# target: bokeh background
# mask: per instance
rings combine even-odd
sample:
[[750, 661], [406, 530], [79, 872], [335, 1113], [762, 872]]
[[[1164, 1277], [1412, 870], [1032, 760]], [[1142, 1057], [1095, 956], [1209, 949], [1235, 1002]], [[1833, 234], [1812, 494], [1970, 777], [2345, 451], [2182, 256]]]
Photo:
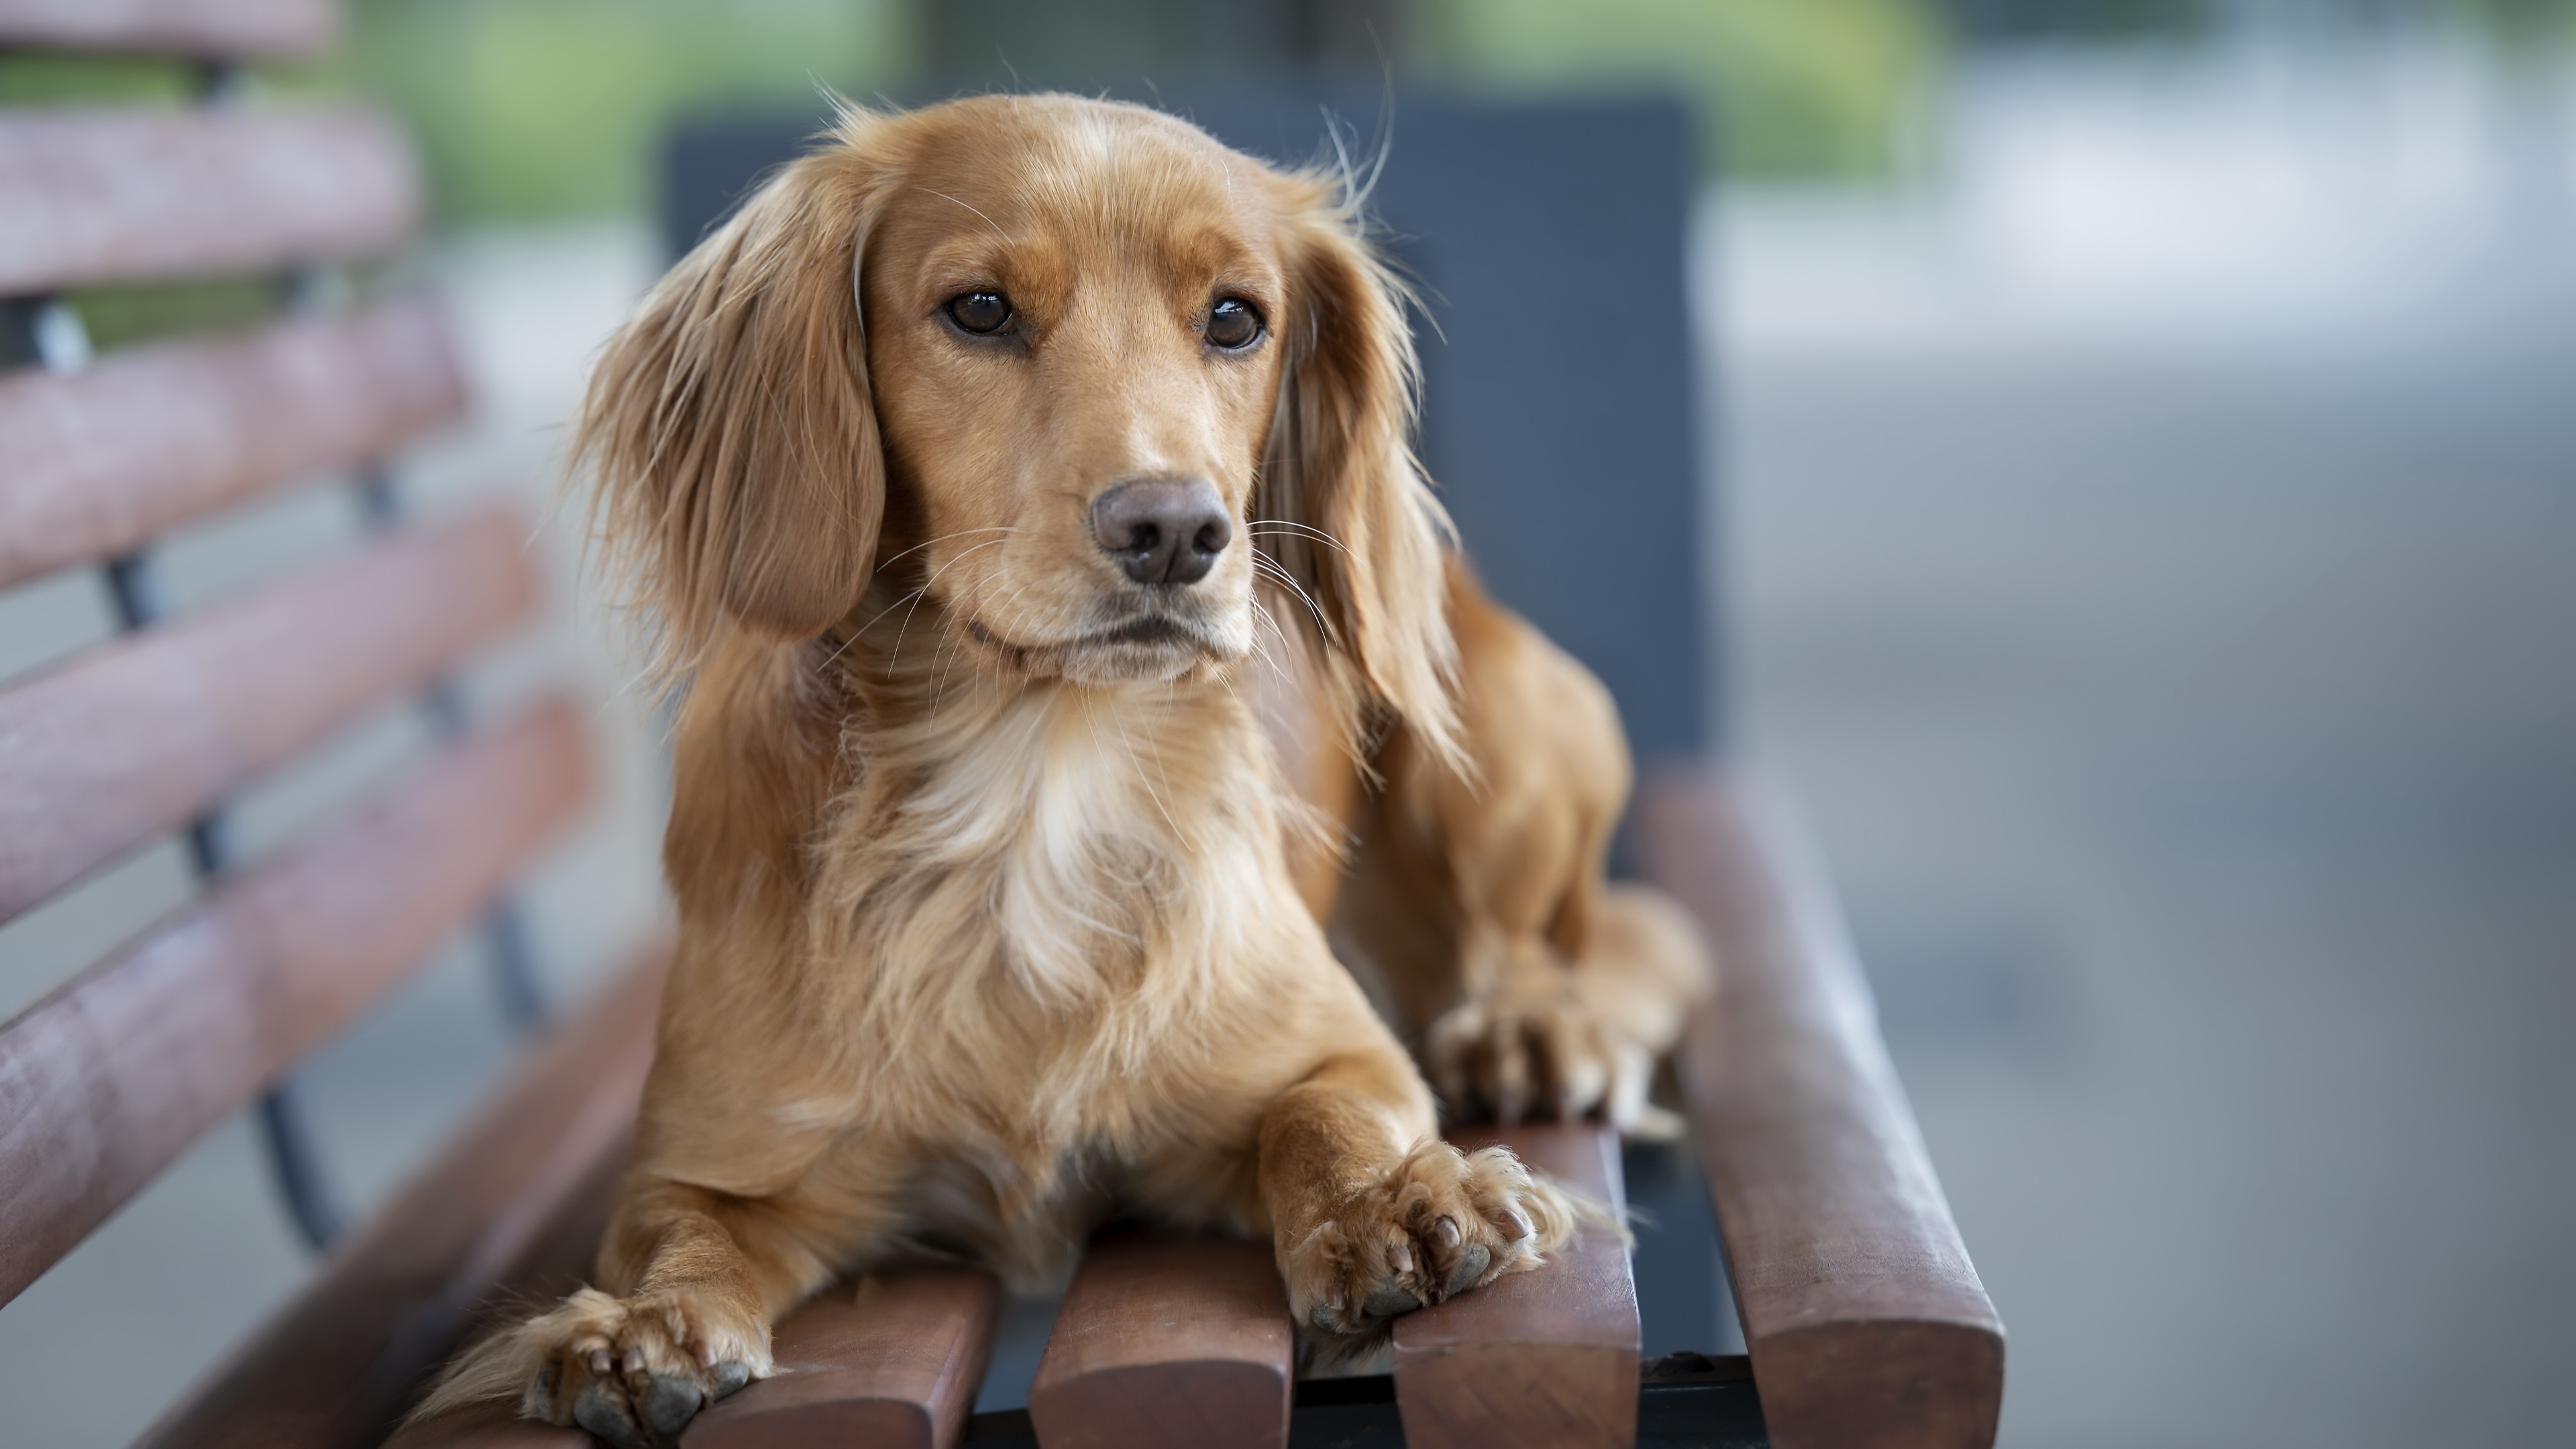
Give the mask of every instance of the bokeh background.
[[[817, 86], [898, 103], [993, 87], [1117, 87], [1296, 74], [1358, 84], [1404, 95], [1675, 94], [1694, 107], [1703, 169], [1687, 298], [1603, 291], [1604, 306], [1691, 309], [1730, 741], [1802, 785], [1843, 887], [1892, 1045], [1972, 1252], [2012, 1333], [2003, 1441], [2014, 1446], [2576, 1444], [2576, 1246], [2576, 57], [2576, 5], [2563, 0], [1057, 0], [356, 0], [336, 59], [257, 78], [268, 93], [373, 95], [413, 128], [437, 197], [436, 233], [393, 271], [442, 286], [457, 312], [481, 393], [477, 424], [414, 461], [402, 485], [425, 508], [489, 490], [549, 499], [560, 427], [595, 347], [668, 259], [653, 224], [662, 142], [680, 118], [813, 111]], [[0, 1441], [43, 1446], [123, 1443], [307, 1271], [245, 1124], [223, 1129], [0, 1317]], [[564, 677], [590, 692], [613, 760], [610, 802], [547, 870], [528, 906], [550, 986], [573, 995], [658, 915], [659, 726], [613, 628], [586, 604], [573, 529], [544, 533], [557, 599], [543, 635], [470, 683], [484, 700]], [[512, 1050], [462, 946], [304, 1074], [347, 1199], [380, 1197]], [[0, 1011], [24, 1006], [186, 893], [176, 849], [162, 848], [0, 930]], [[164, 558], [182, 604], [333, 546], [352, 526], [345, 497], [322, 492], [176, 539]], [[85, 573], [0, 597], [0, 675], [105, 638], [107, 605]], [[249, 802], [243, 826], [255, 848], [416, 744], [417, 721], [386, 720]], [[102, 349], [263, 308], [265, 297], [209, 286], [78, 298]], [[175, 67], [0, 56], [0, 102], [184, 95]]]

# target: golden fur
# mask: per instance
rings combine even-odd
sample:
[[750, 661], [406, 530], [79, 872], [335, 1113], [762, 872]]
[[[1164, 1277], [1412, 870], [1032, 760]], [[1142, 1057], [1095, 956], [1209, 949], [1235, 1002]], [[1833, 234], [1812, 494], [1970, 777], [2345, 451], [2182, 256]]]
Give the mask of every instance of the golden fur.
[[[1277, 172], [1160, 113], [1072, 97], [974, 98], [901, 115], [849, 112], [825, 146], [787, 168], [660, 283], [602, 358], [580, 421], [577, 448], [599, 483], [604, 532], [685, 691], [665, 859], [682, 920], [635, 1148], [591, 1289], [470, 1353], [430, 1405], [507, 1392], [531, 1415], [637, 1445], [670, 1437], [704, 1401], [772, 1370], [770, 1323], [831, 1278], [920, 1251], [970, 1254], [1022, 1286], [1060, 1276], [1107, 1207], [1271, 1238], [1298, 1322], [1318, 1341], [1363, 1342], [1393, 1314], [1537, 1264], [1570, 1234], [1580, 1205], [1497, 1149], [1465, 1156], [1437, 1140], [1434, 1098], [1397, 1035], [1326, 943], [1330, 915], [1408, 1035], [1423, 1036], [1455, 1100], [1652, 1120], [1642, 1075], [1701, 982], [1695, 946], [1657, 900], [1603, 889], [1601, 855], [1628, 788], [1625, 749], [1599, 684], [1475, 589], [1410, 451], [1415, 367], [1400, 287], [1364, 243], [1338, 177]], [[1212, 484], [1238, 539], [1195, 585], [1133, 585], [1092, 539], [1091, 501], [1120, 480], [1169, 477]], [[1009, 335], [969, 336], [944, 309], [976, 288], [1008, 295]], [[1202, 335], [1218, 297], [1249, 302], [1268, 335], [1236, 351]], [[1365, 886], [1339, 900], [1343, 842], [1358, 829]]]

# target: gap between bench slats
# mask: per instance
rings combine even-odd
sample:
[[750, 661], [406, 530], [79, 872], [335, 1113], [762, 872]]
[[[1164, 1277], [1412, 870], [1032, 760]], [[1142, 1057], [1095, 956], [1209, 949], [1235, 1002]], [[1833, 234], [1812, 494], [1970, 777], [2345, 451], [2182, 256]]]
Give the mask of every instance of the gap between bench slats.
[[1675, 773], [1651, 781], [1638, 802], [1648, 872], [1692, 910], [1708, 934], [1723, 976], [1715, 1002], [1693, 1018], [1681, 1054], [1682, 1075], [1767, 1422], [1780, 1447], [1987, 1446], [1995, 1434], [2004, 1367], [2002, 1327], [1970, 1261], [1875, 1023], [1875, 1011], [1821, 861], [1784, 791], [1725, 773]]
[[[462, 1342], [469, 1324], [501, 1284], [568, 1291], [568, 1284], [537, 1284], [550, 1225], [583, 1216], [613, 1185], [653, 1051], [654, 1025], [668, 948], [657, 946], [531, 1051], [505, 1083], [400, 1192], [339, 1245], [297, 1297], [137, 1443], [159, 1449], [354, 1449], [381, 1441], [433, 1366]], [[576, 1253], [575, 1275], [587, 1275], [597, 1232]]]
[[180, 54], [192, 58], [296, 58], [313, 56], [327, 49], [338, 33], [338, 8], [329, 0], [0, 0], [0, 44], [138, 53]]
[[0, 1029], [0, 1304], [18, 1293], [204, 1132], [387, 992], [458, 924], [471, 917], [574, 812], [589, 790], [590, 767], [574, 708], [558, 701], [445, 753], [356, 812], [193, 902]]
[[377, 543], [174, 625], [119, 641], [58, 669], [0, 690], [0, 923], [155, 836], [197, 816], [248, 780], [286, 761], [371, 708], [418, 690], [528, 613], [536, 588], [523, 552], [524, 521], [514, 508], [488, 504], [455, 519]]
[[[1615, 1231], [1591, 1225], [1546, 1265], [1395, 1320], [1392, 1371], [1407, 1444], [1416, 1449], [1569, 1449], [1632, 1445], [1635, 1441], [1641, 1341], [1628, 1250]], [[1575, 1123], [1452, 1132], [1449, 1139], [1469, 1152], [1492, 1143], [1510, 1147], [1529, 1165], [1619, 1211], [1624, 1203], [1617, 1134], [1607, 1127]]]
[[420, 187], [414, 157], [397, 127], [369, 110], [336, 107], [269, 110], [146, 111], [79, 108], [0, 110], [0, 296], [44, 293], [115, 281], [143, 282], [215, 274], [277, 272], [301, 265], [390, 252], [403, 242], [421, 217]]
[[152, 346], [115, 354], [72, 376], [27, 369], [0, 378], [0, 586], [133, 550], [160, 534], [322, 471], [359, 466], [464, 413], [467, 399], [443, 312], [426, 298], [404, 298], [334, 315], [293, 320], [242, 336]]
[[1027, 1399], [1030, 1418], [1049, 1449], [1183, 1449], [1210, 1444], [1277, 1449], [1286, 1444], [1294, 1382], [1294, 1337], [1283, 1284], [1269, 1243], [1128, 1231], [1092, 1243], [1060, 1309]]

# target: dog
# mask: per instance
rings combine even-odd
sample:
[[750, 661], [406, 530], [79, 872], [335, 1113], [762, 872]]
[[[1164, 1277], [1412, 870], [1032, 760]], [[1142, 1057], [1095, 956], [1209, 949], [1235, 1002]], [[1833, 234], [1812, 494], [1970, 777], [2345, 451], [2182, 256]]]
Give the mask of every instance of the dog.
[[1495, 1148], [1465, 1154], [1438, 1139], [1435, 1095], [1405, 1045], [1416, 1042], [1454, 1106], [1665, 1127], [1645, 1083], [1707, 975], [1689, 927], [1659, 896], [1603, 883], [1604, 851], [1630, 782], [1616, 715], [1599, 683], [1480, 590], [1411, 451], [1417, 377], [1401, 282], [1369, 247], [1345, 172], [1275, 170], [1151, 109], [1051, 95], [975, 97], [899, 114], [853, 109], [672, 270], [604, 351], [577, 422], [573, 454], [597, 486], [599, 531], [682, 696], [665, 860], [681, 924], [639, 1123], [591, 1288], [471, 1350], [423, 1408], [516, 1394], [526, 1415], [634, 1447], [669, 1440], [706, 1403], [773, 1371], [770, 1324], [831, 1279], [919, 1253], [971, 1257], [1022, 1288], [1060, 1279], [1107, 1210], [1272, 1241], [1292, 1314], [1318, 1353], [1373, 1342], [1393, 1316], [1536, 1266], [1575, 1232], [1587, 1205]]

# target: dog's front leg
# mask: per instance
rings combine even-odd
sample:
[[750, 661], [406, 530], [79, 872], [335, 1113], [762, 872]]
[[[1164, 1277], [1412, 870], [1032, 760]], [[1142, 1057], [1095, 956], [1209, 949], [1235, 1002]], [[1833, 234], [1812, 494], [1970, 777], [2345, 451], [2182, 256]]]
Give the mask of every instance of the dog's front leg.
[[745, 1199], [663, 1179], [629, 1179], [603, 1243], [598, 1288], [583, 1290], [517, 1332], [508, 1365], [524, 1386], [523, 1411], [529, 1418], [579, 1426], [614, 1444], [639, 1449], [670, 1443], [703, 1406], [772, 1371], [770, 1324], [830, 1276], [832, 1269], [789, 1225], [790, 1203]]
[[1511, 1153], [1496, 1147], [1466, 1155], [1437, 1138], [1429, 1094], [1403, 1052], [1390, 1040], [1383, 1048], [1338, 1054], [1280, 1096], [1264, 1116], [1260, 1136], [1259, 1182], [1274, 1228], [1278, 1259], [1297, 1322], [1330, 1338], [1364, 1342], [1395, 1316], [1534, 1265], [1571, 1236], [1577, 1207], [1562, 1190], [1529, 1174]]

